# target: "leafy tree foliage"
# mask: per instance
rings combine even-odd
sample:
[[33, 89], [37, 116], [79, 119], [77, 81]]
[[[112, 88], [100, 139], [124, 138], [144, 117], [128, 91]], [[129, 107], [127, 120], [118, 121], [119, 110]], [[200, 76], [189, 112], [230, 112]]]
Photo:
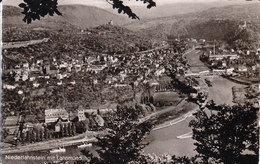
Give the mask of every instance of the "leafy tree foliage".
[[208, 114], [205, 109], [201, 108], [198, 112], [194, 114], [196, 119], [190, 122], [190, 126], [192, 127], [193, 137], [196, 141], [195, 146], [196, 146], [196, 150], [204, 163], [243, 163], [247, 159], [243, 153], [246, 150], [250, 150], [254, 152], [254, 155], [252, 155], [253, 159], [257, 161], [258, 149], [259, 145], [258, 140], [257, 115], [257, 109], [248, 104], [241, 106], [236, 105], [231, 107], [225, 105], [221, 106], [216, 105], [212, 102], [206, 105], [209, 110], [213, 110], [211, 114]]
[[[60, 13], [57, 7], [58, 3], [58, 0], [24, 0], [24, 2], [18, 5], [23, 9], [23, 12], [22, 12], [25, 16], [23, 20], [25, 22], [29, 24], [30, 24], [32, 20], [36, 20], [36, 19], [40, 20], [40, 18], [45, 16], [48, 15], [53, 16], [54, 14], [61, 15], [63, 14], [61, 13]], [[129, 6], [125, 5], [124, 4], [122, 0], [106, 0], [108, 3], [112, 5], [113, 9], [119, 10], [118, 11], [118, 13], [122, 13], [126, 14], [132, 19], [139, 19], [139, 17], [133, 12]], [[156, 3], [152, 0], [139, 0], [141, 1], [145, 4], [147, 4], [147, 8], [149, 9], [152, 7], [156, 6]]]
[[176, 89], [181, 93], [185, 94], [196, 93], [197, 93], [197, 90], [192, 87], [191, 85], [187, 84], [188, 83], [192, 80], [187, 78], [186, 77], [185, 82], [179, 80], [176, 76], [176, 72], [175, 72], [171, 70], [170, 72], [169, 70], [169, 75], [172, 79], [172, 84], [175, 88]]
[[180, 157], [176, 156], [175, 155], [171, 156], [167, 154], [161, 155], [163, 156], [158, 156], [154, 154], [153, 155], [149, 154], [144, 154], [143, 157], [143, 163], [152, 164], [199, 164], [199, 161], [197, 161], [197, 156], [190, 158], [189, 158], [185, 156]]
[[[118, 11], [118, 13], [124, 12], [123, 13], [128, 15], [129, 17], [130, 18], [135, 19], [139, 19], [139, 17], [134, 13], [132, 11], [129, 6], [125, 6], [123, 3], [123, 1], [119, 0], [105, 0], [108, 2], [112, 4], [113, 8], [113, 9], [117, 9]], [[142, 3], [148, 3], [147, 8], [150, 8], [157, 5], [156, 4], [153, 0], [141, 0], [139, 0], [144, 2]]]

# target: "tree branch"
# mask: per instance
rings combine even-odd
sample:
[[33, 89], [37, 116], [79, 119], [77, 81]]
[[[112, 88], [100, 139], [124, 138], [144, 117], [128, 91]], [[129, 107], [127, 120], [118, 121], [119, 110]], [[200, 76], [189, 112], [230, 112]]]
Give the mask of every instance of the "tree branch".
[[[61, 15], [62, 15], [58, 10], [57, 8], [58, 4], [58, 0], [23, 0], [24, 2], [18, 5], [23, 9], [23, 12], [22, 12], [25, 16], [23, 20], [25, 22], [29, 24], [32, 23], [30, 22], [37, 19], [40, 20], [40, 18], [45, 16], [48, 15], [53, 16], [54, 14]], [[139, 19], [139, 17], [133, 12], [129, 6], [124, 5], [122, 0], [106, 0], [111, 6], [112, 4], [113, 9], [117, 9], [119, 14], [120, 13], [126, 14], [132, 19]], [[152, 0], [140, 0], [141, 1], [145, 4], [148, 4], [147, 7], [149, 10], [152, 7], [156, 6], [156, 3]]]
[[109, 1], [110, 0], [105, 0], [111, 5], [112, 5], [114, 4]]

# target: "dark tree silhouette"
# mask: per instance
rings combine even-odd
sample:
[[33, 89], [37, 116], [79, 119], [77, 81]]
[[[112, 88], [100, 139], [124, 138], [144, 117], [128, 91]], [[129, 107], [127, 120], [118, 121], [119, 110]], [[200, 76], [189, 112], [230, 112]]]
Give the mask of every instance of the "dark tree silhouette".
[[[23, 12], [22, 12], [25, 16], [24, 15], [23, 21], [29, 24], [33, 21], [36, 20], [40, 20], [40, 18], [45, 16], [48, 15], [52, 16], [56, 14], [58, 15], [62, 15], [62, 14], [58, 9], [58, 0], [23, 0], [24, 2], [19, 4], [19, 8], [20, 6], [23, 10]], [[106, 0], [110, 5], [111, 3], [112, 8], [117, 10], [119, 12], [117, 13], [122, 13], [126, 14], [132, 19], [140, 19], [131, 9], [130, 7], [124, 4], [122, 0]], [[137, 1], [144, 2], [142, 3], [147, 4], [147, 8], [149, 9], [156, 6], [156, 3], [152, 0], [135, 0]], [[2, 0], [0, 0], [1, 3]]]
[[[214, 112], [210, 113], [203, 109], [194, 114], [196, 119], [190, 122], [190, 126], [192, 127], [193, 135], [193, 139], [196, 140], [195, 147], [196, 145], [196, 150], [204, 163], [246, 163], [250, 158], [251, 162], [248, 163], [253, 163], [257, 162], [258, 157], [258, 149], [259, 145], [258, 140], [257, 115], [257, 109], [248, 104], [241, 106], [236, 105], [231, 107], [224, 105], [218, 106], [213, 103], [211, 103], [205, 106]], [[246, 150], [250, 150], [255, 153], [252, 155], [245, 155], [242, 153]]]

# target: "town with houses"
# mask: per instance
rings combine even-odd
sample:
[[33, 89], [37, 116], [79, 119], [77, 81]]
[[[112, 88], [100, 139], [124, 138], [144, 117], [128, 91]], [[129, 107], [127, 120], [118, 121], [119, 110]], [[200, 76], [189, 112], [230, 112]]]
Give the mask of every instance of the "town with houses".
[[[55, 32], [51, 35], [46, 37], [44, 33], [40, 38], [30, 38], [26, 41], [16, 41], [10, 40], [3, 43], [2, 107], [2, 143], [3, 153], [14, 152], [24, 152], [20, 148], [18, 151], [15, 147], [28, 146], [43, 142], [54, 141], [60, 139], [73, 139], [88, 132], [96, 132], [105, 131], [109, 126], [109, 122], [113, 115], [123, 105], [127, 106], [132, 103], [139, 112], [139, 119], [146, 118], [153, 113], [159, 111], [164, 106], [178, 105], [190, 98], [195, 98], [202, 95], [207, 96], [213, 82], [210, 78], [219, 76], [243, 85], [243, 87], [232, 86], [233, 103], [242, 104], [248, 102], [259, 108], [259, 94], [258, 90], [259, 72], [259, 57], [260, 49], [236, 49], [230, 48], [220, 41], [214, 41], [201, 38], [188, 38], [164, 40], [153, 45], [140, 44], [145, 41], [140, 39], [130, 44], [130, 40], [123, 43], [124, 50], [120, 49], [120, 45], [110, 45], [102, 44], [102, 38], [113, 38], [118, 35], [115, 31], [125, 32], [110, 22], [92, 30], [81, 29], [72, 34], [74, 38], [65, 40], [66, 35], [56, 36]], [[176, 93], [179, 99], [173, 98], [166, 103], [161, 102], [155, 98], [156, 93]], [[89, 36], [89, 40], [84, 40], [85, 45], [81, 45], [80, 41], [75, 46], [74, 39], [78, 36]], [[190, 56], [198, 54], [201, 66], [192, 65]], [[52, 49], [59, 40], [59, 36], [64, 41], [58, 44], [57, 49]], [[37, 29], [37, 33], [46, 31]], [[73, 42], [73, 44], [66, 44], [66, 42]], [[130, 38], [135, 36], [127, 34]], [[37, 54], [39, 50], [42, 54]]]
[[[21, 61], [14, 65], [3, 63], [3, 80], [6, 81], [3, 86], [4, 94], [9, 94], [15, 96], [21, 104], [29, 100], [40, 102], [32, 105], [39, 105], [42, 98], [49, 94], [45, 92], [63, 92], [60, 99], [52, 97], [58, 101], [51, 104], [45, 108], [44, 111], [39, 111], [41, 108], [34, 113], [32, 109], [23, 109], [23, 111], [13, 111], [12, 108], [18, 105], [9, 100], [3, 102], [4, 116], [3, 126], [5, 130], [5, 137], [6, 143], [19, 144], [29, 142], [34, 142], [55, 137], [73, 136], [82, 131], [82, 127], [81, 123], [86, 120], [86, 112], [92, 118], [84, 129], [90, 129], [99, 126], [104, 127], [105, 114], [117, 111], [117, 102], [133, 99], [137, 96], [142, 97], [140, 100], [144, 101], [146, 94], [143, 90], [144, 86], [156, 86], [153, 91], [165, 91], [170, 89], [170, 79], [166, 76], [167, 70], [178, 68], [176, 69], [178, 76], [184, 75], [185, 70], [187, 70], [186, 60], [182, 58], [181, 54], [186, 48], [185, 46], [175, 49], [163, 42], [162, 47], [129, 54], [114, 54], [114, 55], [102, 53], [88, 56], [80, 54], [74, 58], [67, 56], [63, 56], [62, 61], [56, 58], [30, 59], [30, 61]], [[96, 89], [97, 94], [87, 104], [81, 100], [77, 99], [77, 93], [72, 96], [70, 92], [75, 92], [74, 86], [78, 87], [78, 85]], [[60, 101], [66, 93], [69, 94], [69, 102], [81, 104], [74, 106], [69, 106], [66, 110], [67, 104]], [[14, 43], [13, 47], [9, 45], [3, 50], [3, 54], [7, 55], [18, 47]], [[41, 44], [41, 42], [37, 41], [33, 44]], [[64, 91], [64, 88], [68, 89], [73, 88], [68, 91]], [[31, 46], [26, 43], [25, 47]], [[95, 105], [100, 102], [102, 105]], [[89, 106], [92, 102], [94, 106]], [[27, 104], [26, 108], [31, 106]], [[30, 115], [25, 113], [31, 113]], [[61, 104], [56, 103], [61, 102]]]

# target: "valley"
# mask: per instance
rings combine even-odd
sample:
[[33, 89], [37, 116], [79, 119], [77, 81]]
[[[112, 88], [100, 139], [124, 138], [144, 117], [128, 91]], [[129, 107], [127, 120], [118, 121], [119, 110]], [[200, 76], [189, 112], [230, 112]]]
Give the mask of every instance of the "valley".
[[[209, 111], [210, 107], [226, 109], [249, 105], [252, 109], [259, 106], [256, 80], [259, 73], [260, 64], [258, 56], [260, 52], [260, 10], [260, 3], [215, 3], [182, 3], [160, 6], [155, 9], [142, 11], [140, 6], [133, 6], [133, 10], [142, 17], [141, 20], [131, 20], [125, 15], [119, 15], [116, 11], [103, 7], [88, 6], [79, 4], [63, 4], [58, 6], [62, 16], [47, 16], [29, 24], [24, 23], [20, 8], [13, 6], [3, 6], [2, 87], [2, 102], [1, 106], [3, 131], [1, 141], [3, 155], [15, 154], [42, 155], [46, 157], [57, 150], [63, 151], [65, 157], [71, 154], [78, 156], [83, 156], [87, 154], [77, 147], [81, 144], [92, 144], [84, 150], [89, 151], [96, 156], [102, 148], [118, 153], [130, 151], [127, 145], [133, 149], [141, 147], [139, 152], [160, 158], [165, 154], [182, 157], [186, 156], [190, 158], [201, 152], [195, 151], [198, 138], [194, 137], [199, 128], [192, 128], [190, 123], [203, 117], [196, 116], [206, 111], [203, 115], [210, 120], [214, 120], [221, 111]], [[131, 134], [135, 140], [132, 146], [127, 139]], [[242, 84], [236, 81], [250, 79], [250, 83]], [[113, 142], [119, 143], [117, 148], [113, 149]], [[105, 131], [109, 133], [99, 135]], [[13, 161], [6, 159], [6, 163]], [[24, 160], [25, 164], [31, 161]]]

